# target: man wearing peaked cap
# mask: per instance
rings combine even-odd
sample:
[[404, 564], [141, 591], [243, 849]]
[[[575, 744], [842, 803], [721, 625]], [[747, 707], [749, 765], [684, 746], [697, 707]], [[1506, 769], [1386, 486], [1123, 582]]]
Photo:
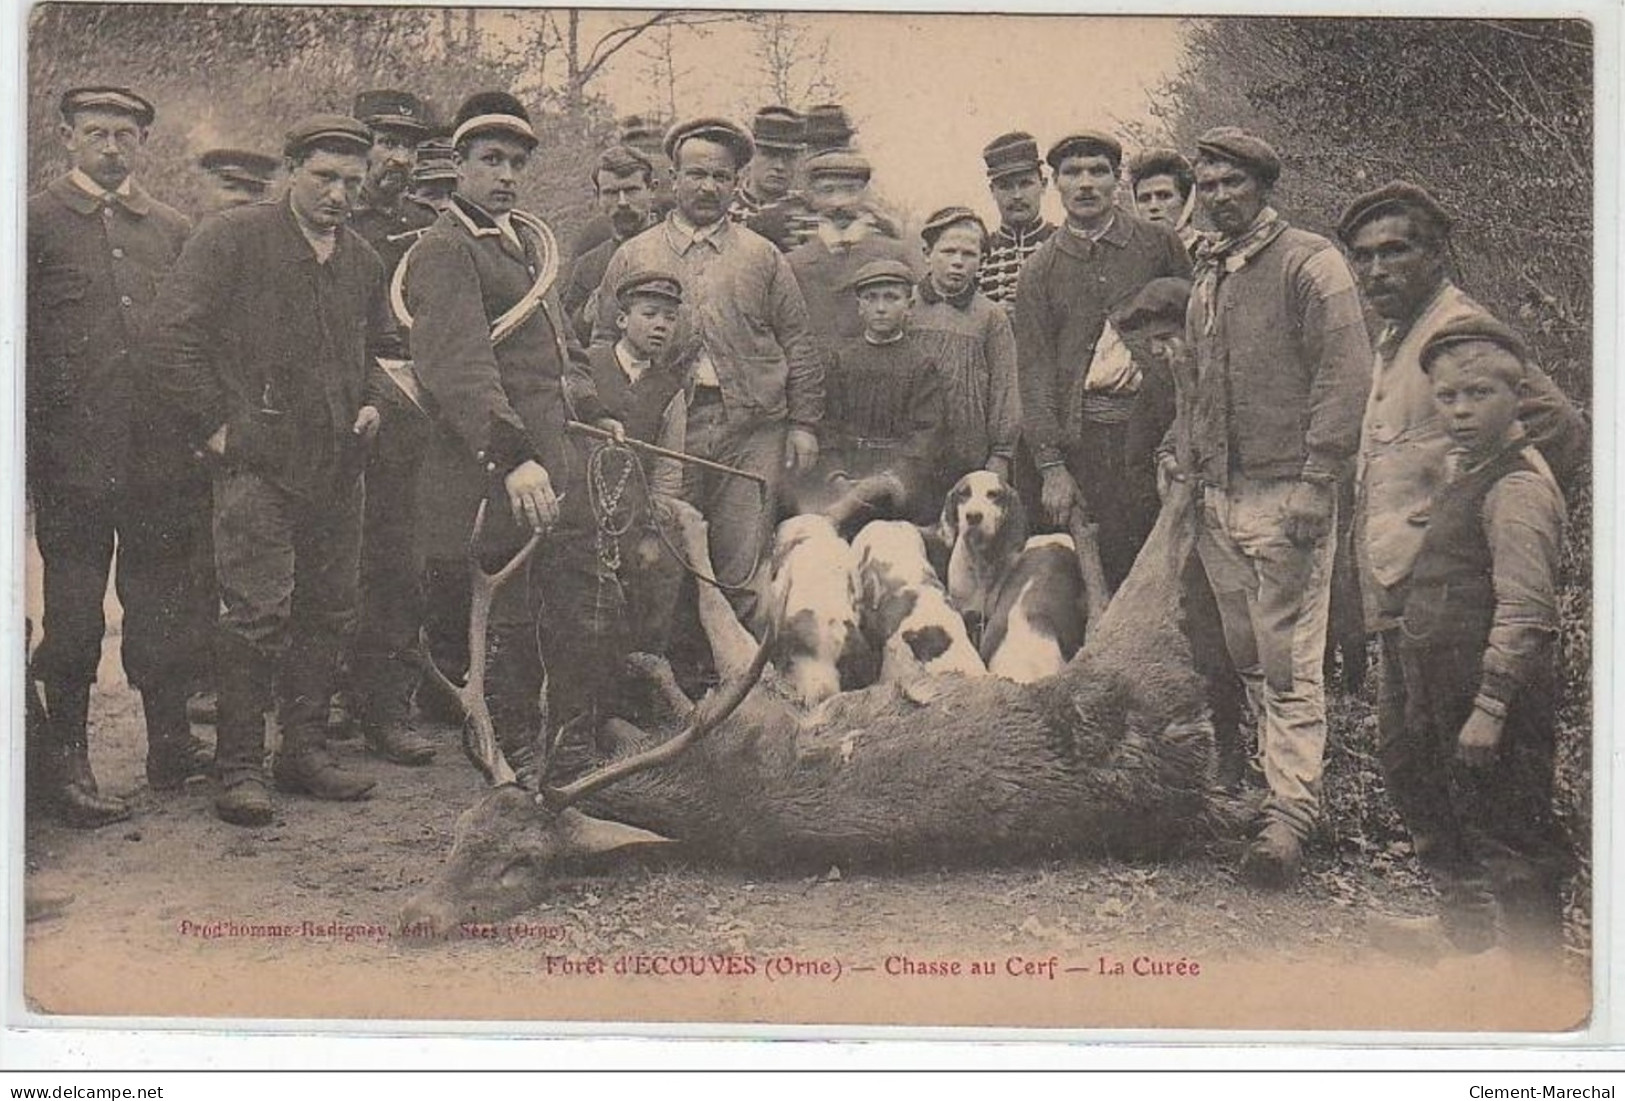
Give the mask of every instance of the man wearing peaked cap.
[[945, 430], [936, 486], [946, 492], [964, 473], [985, 468], [1011, 481], [1019, 426], [1015, 339], [1007, 312], [977, 291], [978, 267], [989, 237], [984, 223], [971, 209], [955, 206], [932, 212], [921, 231], [926, 251], [926, 272], [918, 287], [910, 326], [922, 350], [941, 370], [945, 392]]
[[629, 146], [612, 146], [599, 155], [591, 180], [600, 215], [609, 224], [610, 234], [601, 243], [576, 258], [571, 264], [561, 301], [576, 335], [585, 344], [591, 341], [593, 302], [610, 259], [623, 242], [644, 231], [657, 219], [653, 211], [653, 165], [643, 153]]
[[993, 139], [982, 151], [992, 195], [1000, 215], [1000, 225], [991, 238], [978, 275], [980, 290], [991, 300], [1013, 310], [1016, 286], [1021, 268], [1057, 228], [1041, 216], [1045, 180], [1036, 140], [1025, 131], [1013, 131]]
[[[613, 345], [621, 338], [614, 289], [629, 273], [655, 269], [679, 275], [685, 290], [677, 324], [659, 359], [686, 369], [691, 380], [687, 430], [688, 453], [762, 475], [770, 500], [786, 469], [808, 468], [817, 457], [817, 426], [823, 415], [823, 366], [809, 331], [806, 302], [792, 270], [770, 242], [726, 217], [740, 168], [748, 159], [748, 134], [719, 120], [699, 120], [673, 128], [676, 208], [658, 225], [622, 244], [610, 261], [601, 284], [593, 330], [593, 345]], [[770, 518], [758, 487], [747, 480], [692, 472], [688, 497], [712, 523], [714, 564], [719, 577], [730, 583], [750, 576], [766, 543]], [[755, 598], [747, 593], [733, 593], [736, 610], [753, 611]]]
[[32, 659], [29, 676], [42, 686], [49, 721], [29, 734], [28, 793], [31, 807], [52, 812], [67, 825], [91, 828], [128, 817], [127, 805], [100, 792], [89, 762], [87, 718], [91, 688], [97, 677], [104, 631], [103, 603], [116, 544], [119, 591], [125, 610], [122, 656], [130, 681], [141, 693], [148, 743], [148, 774], [155, 789], [171, 789], [208, 767], [207, 754], [192, 738], [184, 709], [193, 670], [204, 665], [210, 596], [188, 566], [208, 488], [144, 381], [140, 337], [163, 274], [178, 257], [191, 227], [185, 216], [150, 196], [132, 176], [155, 113], [151, 103], [127, 88], [75, 88], [62, 95], [60, 136], [68, 170], [27, 201], [26, 483], [44, 572], [44, 638]]
[[[423, 617], [414, 534], [415, 485], [428, 445], [430, 426], [426, 413], [402, 390], [392, 385], [379, 407], [383, 419], [367, 461], [362, 543], [362, 584], [359, 619], [350, 650], [341, 661], [339, 685], [330, 710], [329, 729], [337, 735], [357, 723], [372, 754], [404, 766], [427, 764], [436, 753], [433, 744], [409, 726], [410, 695], [418, 674], [416, 648]], [[368, 168], [349, 225], [376, 250], [391, 277], [405, 253], [438, 218], [438, 212], [405, 198], [418, 145], [433, 132], [432, 112], [420, 98], [410, 92], [386, 89], [360, 92], [355, 98], [352, 113], [370, 129]]]
[[205, 201], [206, 213], [213, 213], [235, 206], [258, 201], [265, 196], [280, 165], [279, 159], [267, 154], [237, 149], [212, 149], [202, 154], [197, 164], [208, 175], [209, 189]]
[[388, 307], [386, 273], [378, 254], [346, 224], [366, 171], [372, 133], [358, 119], [323, 114], [296, 122], [287, 134], [288, 187], [282, 200], [228, 210], [202, 223], [160, 288], [149, 329], [155, 383], [184, 426], [178, 435], [209, 456], [214, 473], [212, 522], [220, 597], [215, 663], [218, 693], [216, 814], [233, 825], [264, 825], [274, 814], [264, 773], [264, 716], [277, 687], [282, 740], [272, 771], [279, 790], [332, 800], [364, 799], [374, 783], [339, 765], [327, 749], [326, 721], [336, 662], [358, 606], [363, 471], [390, 383], [377, 360], [403, 358]]
[[789, 197], [796, 178], [798, 162], [805, 147], [806, 121], [800, 114], [787, 107], [770, 106], [759, 109], [752, 122], [752, 136], [755, 153], [730, 206], [729, 215], [735, 222], [746, 222], [770, 206], [784, 201]]
[[1046, 153], [1067, 220], [1023, 266], [1015, 300], [1014, 326], [1021, 368], [1019, 374], [1024, 440], [1035, 462], [1018, 462], [1017, 480], [1037, 522], [1064, 532], [1075, 509], [1082, 509], [1099, 527], [1101, 561], [1108, 585], [1115, 587], [1123, 581], [1155, 519], [1155, 509], [1132, 492], [1134, 481], [1126, 466], [1126, 435], [1139, 403], [1141, 372], [1110, 322], [1111, 311], [1155, 278], [1189, 276], [1189, 256], [1170, 227], [1154, 225], [1118, 209], [1115, 202], [1122, 147], [1108, 134], [1086, 129], [1060, 138]]
[[[1360, 428], [1353, 536], [1367, 631], [1378, 636], [1380, 757], [1389, 789], [1421, 851], [1439, 846], [1440, 838], [1430, 836], [1429, 806], [1439, 799], [1437, 771], [1426, 765], [1405, 714], [1410, 688], [1404, 672], [1399, 621], [1425, 530], [1412, 518], [1430, 514], [1451, 445], [1425, 375], [1428, 357], [1440, 344], [1471, 337], [1504, 347], [1521, 365], [1519, 417], [1528, 440], [1541, 451], [1560, 483], [1573, 484], [1582, 474], [1590, 442], [1583, 417], [1544, 371], [1531, 360], [1518, 336], [1456, 285], [1450, 275], [1449, 237], [1453, 219], [1428, 190], [1410, 182], [1394, 181], [1354, 198], [1337, 226], [1366, 301], [1381, 321], [1371, 391]], [[1372, 930], [1380, 937], [1388, 934], [1381, 922]]]
[[453, 149], [448, 141], [436, 138], [421, 142], [417, 149], [408, 196], [410, 200], [431, 210], [437, 215], [444, 210], [455, 187], [457, 179], [457, 168]]
[[1241, 873], [1258, 886], [1284, 887], [1297, 879], [1303, 844], [1318, 819], [1326, 733], [1323, 669], [1337, 544], [1340, 487], [1349, 472], [1370, 382], [1371, 352], [1352, 274], [1330, 240], [1289, 226], [1268, 202], [1281, 165], [1274, 151], [1260, 138], [1227, 126], [1199, 138], [1195, 171], [1198, 200], [1216, 232], [1198, 248], [1188, 328], [1195, 370], [1179, 403], [1194, 414], [1178, 423], [1186, 436], [1173, 458], [1165, 452], [1163, 478], [1194, 478], [1205, 495], [1197, 548], [1220, 605], [1233, 657], [1260, 719], [1259, 741], [1268, 788], [1263, 825], [1244, 856]]

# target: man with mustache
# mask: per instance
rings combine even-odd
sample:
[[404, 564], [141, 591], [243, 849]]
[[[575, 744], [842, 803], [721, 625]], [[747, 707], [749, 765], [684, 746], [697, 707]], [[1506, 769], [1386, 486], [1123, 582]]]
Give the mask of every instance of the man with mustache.
[[402, 356], [386, 297], [386, 271], [376, 252], [347, 223], [365, 177], [373, 135], [359, 119], [317, 114], [291, 128], [284, 147], [289, 183], [285, 199], [227, 210], [201, 224], [158, 292], [149, 352], [159, 390], [182, 420], [181, 438], [212, 456], [215, 562], [221, 597], [215, 667], [218, 692], [216, 814], [233, 825], [265, 825], [274, 814], [263, 770], [265, 715], [276, 686], [282, 740], [272, 770], [278, 789], [330, 800], [365, 799], [375, 783], [342, 767], [327, 749], [326, 720], [337, 656], [355, 618], [358, 599], [363, 471], [388, 382], [376, 359]]
[[[668, 133], [665, 145], [676, 166], [676, 208], [658, 225], [624, 244], [612, 259], [600, 290], [593, 344], [612, 344], [620, 338], [614, 290], [627, 275], [644, 269], [677, 275], [684, 289], [677, 327], [661, 358], [685, 369], [688, 379], [688, 453], [761, 475], [766, 488], [743, 479], [691, 472], [686, 498], [700, 508], [711, 524], [714, 565], [721, 580], [736, 585], [750, 577], [766, 544], [772, 504], [783, 472], [810, 468], [818, 458], [818, 426], [824, 413], [824, 366], [809, 326], [806, 303], [789, 263], [769, 241], [726, 217], [739, 172], [750, 161], [754, 146], [749, 134], [728, 119], [702, 118], [681, 123]], [[755, 607], [750, 593], [733, 593], [736, 609], [748, 615]]]
[[[360, 617], [352, 648], [342, 665], [341, 686], [330, 711], [329, 726], [334, 735], [348, 728], [352, 719], [359, 725], [369, 751], [393, 763], [412, 766], [427, 764], [435, 755], [435, 745], [411, 727], [410, 698], [418, 676], [416, 655], [423, 616], [423, 598], [415, 550], [415, 485], [428, 445], [430, 428], [426, 412], [398, 387], [392, 385], [380, 405], [382, 422], [367, 464], [362, 549]], [[430, 109], [419, 97], [405, 91], [373, 90], [357, 95], [353, 112], [372, 132], [368, 169], [350, 226], [377, 251], [391, 277], [408, 248], [437, 220], [434, 210], [406, 198], [417, 146], [434, 132]]]
[[1288, 887], [1298, 876], [1302, 845], [1318, 817], [1326, 733], [1323, 666], [1335, 544], [1337, 486], [1357, 446], [1360, 414], [1370, 386], [1371, 350], [1353, 276], [1337, 248], [1323, 237], [1288, 226], [1269, 202], [1282, 163], [1269, 143], [1235, 127], [1207, 131], [1197, 143], [1196, 192], [1215, 233], [1200, 246], [1187, 322], [1194, 394], [1180, 394], [1173, 434], [1185, 447], [1164, 452], [1161, 477], [1194, 477], [1202, 486], [1198, 552], [1217, 599], [1229, 648], [1260, 722], [1259, 745], [1268, 789], [1261, 828], [1244, 856], [1241, 873], [1257, 886]]
[[1045, 181], [1036, 141], [1030, 134], [1018, 131], [996, 137], [983, 150], [990, 190], [1000, 215], [1000, 226], [991, 236], [978, 275], [979, 290], [990, 300], [1012, 311], [1021, 267], [1058, 228], [1044, 219], [1041, 210]]
[[1129, 425], [1138, 404], [1142, 373], [1109, 322], [1110, 313], [1155, 278], [1189, 276], [1189, 258], [1174, 232], [1118, 209], [1115, 202], [1122, 149], [1115, 137], [1096, 131], [1083, 131], [1061, 138], [1045, 155], [1067, 214], [1065, 224], [1025, 263], [1018, 284], [1014, 319], [1025, 438], [1039, 471], [1041, 516], [1054, 529], [1065, 530], [1073, 508], [1083, 508], [1099, 526], [1101, 559], [1108, 585], [1121, 584], [1155, 518], [1155, 510], [1133, 492], [1134, 481], [1126, 466]]
[[60, 134], [69, 170], [27, 201], [27, 490], [43, 567], [45, 636], [31, 662], [30, 678], [41, 682], [47, 719], [30, 736], [28, 785], [31, 804], [53, 811], [64, 824], [91, 829], [129, 816], [124, 801], [101, 795], [89, 762], [87, 718], [105, 630], [103, 603], [117, 546], [117, 587], [124, 609], [122, 660], [130, 681], [140, 691], [148, 741], [147, 777], [153, 789], [172, 789], [208, 768], [207, 748], [192, 737], [184, 708], [191, 678], [206, 660], [201, 650], [212, 602], [189, 562], [208, 488], [189, 449], [179, 442], [150, 391], [140, 344], [161, 277], [180, 253], [191, 227], [184, 215], [152, 198], [132, 177], [157, 112], [149, 101], [127, 88], [90, 87], [71, 89], [60, 99]]
[[575, 259], [571, 264], [567, 282], [561, 293], [561, 302], [577, 336], [585, 344], [591, 341], [592, 320], [596, 310], [593, 300], [611, 258], [622, 243], [646, 229], [652, 224], [653, 166], [643, 154], [627, 146], [614, 146], [600, 154], [593, 175], [593, 184], [600, 214], [608, 218], [612, 232], [609, 238]]

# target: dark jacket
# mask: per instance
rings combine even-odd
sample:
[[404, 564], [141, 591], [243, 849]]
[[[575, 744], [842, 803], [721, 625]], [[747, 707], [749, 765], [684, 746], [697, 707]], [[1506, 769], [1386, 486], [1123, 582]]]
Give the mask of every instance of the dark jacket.
[[399, 357], [401, 350], [387, 302], [384, 266], [374, 250], [348, 227], [339, 227], [335, 250], [324, 265], [300, 230], [286, 198], [230, 209], [203, 222], [161, 287], [154, 309], [149, 353], [159, 392], [180, 412], [188, 440], [199, 448], [222, 424], [227, 425], [226, 460], [253, 471], [291, 493], [316, 500], [361, 471], [366, 453], [351, 428], [361, 406], [378, 403], [391, 385], [375, 361], [376, 356]]
[[879, 260], [898, 261], [908, 265], [918, 279], [923, 265], [919, 251], [882, 232], [878, 227], [861, 241], [839, 252], [833, 251], [816, 235], [786, 255], [803, 295], [814, 337], [826, 355], [863, 335], [863, 323], [857, 309], [857, 295], [850, 285], [858, 271], [868, 263]]
[[137, 376], [139, 345], [161, 278], [179, 255], [191, 228], [184, 215], [153, 199], [132, 180], [129, 194], [106, 206], [64, 175], [27, 202], [26, 421], [28, 445], [27, 478], [32, 491], [58, 486], [101, 492], [115, 489], [129, 480], [132, 443], [142, 465], [191, 454], [161, 428], [161, 411]]
[[1021, 267], [1015, 301], [1014, 321], [1024, 435], [1039, 465], [1060, 461], [1062, 444], [1078, 442], [1063, 439], [1062, 425], [1079, 423], [1064, 406], [1070, 397], [1081, 396], [1081, 379], [1088, 371], [1110, 311], [1157, 277], [1190, 277], [1190, 262], [1184, 247], [1173, 231], [1118, 210], [1113, 223], [1098, 241], [1090, 241], [1062, 226]]
[[454, 196], [453, 204], [414, 249], [404, 278], [415, 370], [436, 415], [435, 435], [420, 480], [419, 511], [423, 549], [430, 557], [457, 557], [463, 552], [480, 499], [495, 491], [506, 511], [506, 498], [498, 491], [501, 479], [523, 462], [535, 460], [548, 470], [555, 493], [566, 493], [565, 508], [578, 517], [586, 507], [580, 455], [564, 432], [568, 417], [591, 421], [603, 415], [582, 352], [567, 333], [555, 290], [549, 289], [540, 308], [498, 345], [491, 342], [491, 325], [531, 290], [544, 261], [539, 241], [520, 228], [525, 247], [518, 250], [486, 213]]

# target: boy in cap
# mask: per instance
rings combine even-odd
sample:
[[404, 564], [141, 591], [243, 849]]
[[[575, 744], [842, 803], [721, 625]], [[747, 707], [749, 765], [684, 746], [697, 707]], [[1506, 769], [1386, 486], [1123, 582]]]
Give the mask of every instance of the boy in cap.
[[977, 275], [988, 237], [984, 222], [967, 207], [946, 207], [931, 214], [921, 232], [926, 254], [926, 274], [917, 286], [911, 326], [915, 341], [940, 372], [945, 394], [946, 430], [936, 484], [944, 491], [970, 470], [985, 468], [1010, 481], [1020, 423], [1015, 337], [1007, 314], [977, 289]]
[[[661, 224], [623, 244], [611, 260], [600, 291], [593, 343], [609, 345], [620, 339], [614, 289], [628, 274], [647, 269], [679, 274], [685, 292], [677, 328], [661, 357], [689, 372], [688, 453], [763, 476], [770, 501], [785, 471], [808, 468], [818, 459], [817, 427], [823, 415], [823, 364], [809, 329], [806, 305], [790, 265], [770, 242], [726, 217], [739, 173], [752, 156], [753, 140], [740, 126], [725, 119], [697, 118], [672, 127], [665, 142], [676, 168], [676, 207]], [[753, 481], [691, 470], [687, 496], [711, 523], [713, 560], [719, 579], [740, 584], [755, 570], [768, 535], [762, 492]], [[735, 608], [747, 617], [755, 607], [751, 593], [733, 593]]]
[[1129, 169], [1130, 184], [1135, 210], [1146, 220], [1170, 226], [1177, 232], [1188, 250], [1194, 248], [1198, 233], [1192, 224], [1194, 173], [1189, 161], [1176, 150], [1164, 148], [1144, 150], [1131, 161]]
[[1127, 427], [1137, 403], [1141, 375], [1109, 321], [1111, 312], [1155, 278], [1189, 276], [1189, 258], [1172, 229], [1150, 223], [1115, 207], [1115, 198], [1122, 151], [1115, 137], [1096, 131], [1082, 131], [1059, 139], [1046, 154], [1067, 220], [1024, 266], [1017, 288], [1015, 318], [1024, 436], [1039, 471], [1039, 507], [1033, 511], [1045, 523], [1064, 531], [1073, 508], [1083, 508], [1099, 526], [1101, 561], [1109, 586], [1122, 583], [1156, 515], [1133, 497], [1125, 450]]
[[544, 533], [523, 582], [500, 590], [490, 617], [488, 687], [492, 718], [505, 753], [517, 754], [528, 746], [541, 718], [539, 706], [545, 660], [551, 717], [558, 723], [603, 713], [616, 672], [623, 595], [614, 571], [599, 552], [581, 453], [566, 433], [567, 420], [594, 422], [619, 437], [622, 427], [606, 416], [582, 354], [570, 334], [548, 272], [553, 235], [541, 221], [516, 209], [519, 184], [538, 142], [525, 107], [505, 92], [470, 95], [457, 112], [452, 139], [460, 177], [450, 210], [422, 237], [406, 262], [403, 297], [412, 321], [412, 351], [418, 378], [435, 404], [434, 432], [418, 487], [420, 536], [425, 557], [442, 562], [462, 558], [480, 503], [487, 501], [487, 520], [479, 555], [488, 570], [508, 560], [534, 532]]
[[909, 323], [914, 276], [908, 264], [884, 259], [866, 263], [851, 282], [863, 328], [860, 334], [837, 345], [831, 355], [827, 378], [823, 444], [818, 465], [792, 489], [792, 513], [815, 511], [828, 506], [856, 481], [883, 473], [895, 474], [904, 488], [902, 498], [888, 502], [866, 502], [864, 509], [843, 519], [843, 534], [850, 537], [862, 523], [878, 518], [904, 518], [924, 524], [942, 507], [938, 461], [945, 414], [945, 395], [940, 372], [911, 334]]
[[1188, 460], [1164, 453], [1165, 474], [1197, 478], [1203, 493], [1197, 548], [1218, 598], [1234, 657], [1261, 723], [1259, 741], [1268, 790], [1260, 832], [1246, 852], [1241, 872], [1258, 886], [1288, 886], [1298, 877], [1302, 845], [1318, 817], [1326, 735], [1324, 663], [1334, 556], [1338, 487], [1357, 444], [1359, 416], [1370, 386], [1371, 350], [1352, 274], [1333, 244], [1322, 237], [1288, 226], [1269, 203], [1281, 161], [1266, 141], [1228, 126], [1206, 132], [1197, 143], [1196, 195], [1216, 233], [1200, 244], [1187, 335], [1195, 365], [1193, 397], [1182, 397], [1175, 432], [1186, 441]]
[[[662, 357], [675, 333], [683, 300], [681, 279], [666, 272], [646, 270], [630, 273], [615, 286], [619, 339], [612, 345], [594, 345], [590, 352], [593, 382], [607, 414], [624, 425], [626, 435], [677, 453], [685, 451], [687, 432], [687, 397], [683, 372]], [[630, 649], [663, 655], [669, 644], [672, 613], [683, 577], [682, 567], [664, 548], [654, 528], [662, 501], [682, 498], [684, 470], [675, 459], [642, 456], [651, 499], [631, 502], [633, 536], [617, 543], [625, 592]]]
[[600, 154], [592, 178], [595, 196], [601, 214], [609, 219], [611, 236], [572, 261], [561, 301], [576, 334], [583, 343], [589, 342], [596, 305], [593, 301], [611, 257], [621, 244], [649, 227], [654, 219], [652, 208], [653, 166], [643, 154], [627, 146], [614, 146]]
[[207, 483], [152, 392], [140, 339], [164, 273], [176, 260], [192, 227], [184, 215], [151, 197], [132, 176], [156, 113], [151, 103], [128, 88], [88, 87], [69, 90], [61, 97], [59, 133], [70, 168], [27, 202], [27, 487], [43, 569], [45, 636], [31, 662], [29, 677], [41, 683], [48, 721], [30, 745], [29, 795], [70, 826], [93, 828], [129, 816], [123, 801], [101, 795], [89, 762], [87, 716], [105, 629], [103, 603], [117, 545], [117, 586], [125, 611], [122, 658], [131, 682], [141, 693], [148, 743], [147, 779], [155, 789], [173, 789], [208, 767], [207, 749], [191, 736], [184, 707], [194, 670], [203, 665], [211, 598], [188, 563], [207, 498]]
[[825, 151], [807, 159], [808, 196], [819, 221], [812, 237], [786, 255], [805, 298], [814, 333], [827, 350], [860, 336], [863, 330], [851, 284], [858, 270], [874, 260], [900, 261], [913, 270], [918, 261], [916, 253], [888, 232], [888, 227], [870, 210], [869, 193], [871, 167], [867, 159], [855, 152]]
[[994, 138], [982, 151], [991, 193], [1000, 214], [1000, 225], [990, 240], [978, 276], [981, 291], [987, 298], [1011, 311], [1021, 267], [1055, 231], [1056, 226], [1043, 218], [1042, 205], [1045, 181], [1036, 140], [1029, 134], [1018, 130]]
[[378, 405], [390, 384], [376, 361], [402, 355], [387, 302], [385, 269], [377, 253], [346, 224], [366, 174], [373, 134], [358, 119], [317, 114], [293, 126], [284, 145], [289, 174], [286, 198], [225, 211], [199, 226], [163, 285], [153, 311], [152, 360], [162, 392], [184, 420], [183, 437], [213, 458], [214, 549], [221, 603], [215, 665], [218, 691], [216, 814], [235, 825], [264, 825], [273, 814], [263, 770], [265, 712], [277, 687], [282, 738], [273, 769], [278, 788], [324, 799], [349, 800], [367, 797], [374, 783], [341, 767], [327, 749], [325, 723], [340, 644], [354, 622], [358, 599], [363, 467], [379, 422]]
[[1434, 877], [1441, 894], [1441, 919], [1434, 924], [1455, 951], [1480, 952], [1502, 943], [1553, 964], [1561, 947], [1562, 915], [1559, 890], [1568, 855], [1552, 807], [1556, 704], [1557, 578], [1565, 507], [1555, 478], [1518, 423], [1528, 355], [1516, 334], [1486, 314], [1474, 313], [1444, 324], [1420, 350], [1420, 364], [1452, 444], [1409, 580], [1398, 650], [1409, 691], [1399, 737], [1419, 785], [1402, 804], [1418, 856]]
[[208, 150], [199, 157], [198, 166], [207, 176], [207, 186], [203, 210], [207, 214], [264, 199], [280, 162], [271, 155], [245, 150], [223, 148]]

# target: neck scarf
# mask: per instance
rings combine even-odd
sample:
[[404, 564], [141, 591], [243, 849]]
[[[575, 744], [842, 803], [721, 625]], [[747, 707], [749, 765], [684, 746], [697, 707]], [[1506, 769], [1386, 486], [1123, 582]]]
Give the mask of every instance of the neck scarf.
[[1210, 237], [1201, 239], [1195, 259], [1196, 292], [1203, 299], [1203, 334], [1211, 335], [1216, 329], [1217, 297], [1220, 284], [1225, 276], [1241, 270], [1285, 230], [1286, 224], [1272, 207], [1266, 206], [1244, 232], [1232, 238]]

